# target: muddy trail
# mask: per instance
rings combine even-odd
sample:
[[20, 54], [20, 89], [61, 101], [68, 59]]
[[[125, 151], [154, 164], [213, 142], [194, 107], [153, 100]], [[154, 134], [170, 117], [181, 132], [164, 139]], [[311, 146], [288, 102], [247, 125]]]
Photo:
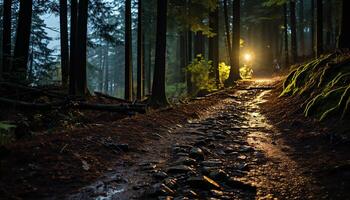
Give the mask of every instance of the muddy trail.
[[209, 109], [198, 119], [190, 120], [184, 124], [175, 124], [156, 134], [157, 139], [146, 147], [143, 153], [130, 155], [126, 162], [117, 166], [102, 178], [76, 193], [65, 197], [67, 199], [94, 199], [98, 200], [107, 199], [214, 199], [329, 199], [327, 192], [314, 178], [303, 169], [290, 153], [288, 145], [276, 140], [283, 132], [279, 131], [262, 113], [261, 106], [271, 94], [271, 80], [241, 84], [234, 90], [225, 91], [225, 98]]

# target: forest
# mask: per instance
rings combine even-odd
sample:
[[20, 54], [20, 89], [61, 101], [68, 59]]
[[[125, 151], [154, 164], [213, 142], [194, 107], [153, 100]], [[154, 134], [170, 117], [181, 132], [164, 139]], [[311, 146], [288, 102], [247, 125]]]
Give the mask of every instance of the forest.
[[260, 199], [350, 199], [350, 136], [350, 30], [346, 24], [350, 17], [346, 12], [350, 7], [350, 1], [342, 0], [41, 0], [0, 0], [0, 199], [167, 199]]

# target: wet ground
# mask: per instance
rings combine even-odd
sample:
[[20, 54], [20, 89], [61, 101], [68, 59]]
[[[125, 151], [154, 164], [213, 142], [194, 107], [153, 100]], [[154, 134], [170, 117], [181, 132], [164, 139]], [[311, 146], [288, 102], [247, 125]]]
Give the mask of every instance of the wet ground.
[[262, 81], [254, 84], [240, 85], [238, 90], [225, 91], [225, 97], [197, 120], [190, 120], [185, 124], [175, 124], [171, 127], [166, 127], [160, 132], [154, 132], [155, 141], [141, 152], [137, 154], [130, 155], [123, 164], [115, 167], [103, 178], [87, 187], [82, 188], [80, 192], [68, 196], [67, 199], [94, 199], [98, 200], [111, 199], [241, 199], [328, 199], [327, 194], [319, 190], [316, 181], [305, 173], [290, 155], [289, 147], [276, 139], [282, 133], [264, 117], [261, 111], [261, 105], [270, 94], [272, 88], [269, 81]]

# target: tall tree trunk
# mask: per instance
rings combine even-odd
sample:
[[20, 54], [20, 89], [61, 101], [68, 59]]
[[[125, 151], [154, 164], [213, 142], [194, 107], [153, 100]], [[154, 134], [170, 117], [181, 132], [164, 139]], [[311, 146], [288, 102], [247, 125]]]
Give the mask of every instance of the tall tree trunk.
[[225, 86], [233, 86], [235, 81], [240, 79], [239, 69], [240, 61], [240, 0], [234, 0], [233, 5], [233, 21], [232, 42], [232, 63], [230, 71], [229, 77], [225, 82]]
[[[187, 61], [188, 61], [187, 65], [191, 64], [191, 63], [193, 59], [193, 41], [192, 37], [193, 33], [192, 32], [189, 27], [189, 29], [187, 32]], [[192, 76], [191, 72], [187, 71], [186, 74], [186, 80], [187, 90], [187, 94], [192, 94], [194, 90], [192, 82]], [[186, 6], [186, 10], [188, 16], [191, 11], [190, 8], [191, 0], [188, 0]]]
[[348, 13], [348, 12], [350, 8], [350, 1], [348, 0], [342, 0], [342, 15], [340, 33], [337, 46], [339, 47], [337, 48], [350, 48], [350, 29], [349, 25], [345, 24], [349, 21], [346, 20], [350, 19], [350, 13]]
[[300, 53], [301, 57], [304, 57], [305, 53], [305, 46], [304, 29], [305, 25], [304, 12], [304, 0], [300, 0], [299, 3], [299, 31], [298, 29], [299, 33], [300, 47]]
[[78, 14], [78, 18], [77, 25], [78, 25], [77, 32], [76, 45], [77, 55], [77, 68], [76, 91], [76, 95], [83, 96], [83, 97], [88, 94], [87, 85], [86, 69], [87, 61], [87, 30], [88, 10], [88, 6], [89, 0], [79, 0]]
[[4, 73], [9, 73], [11, 68], [10, 66], [11, 64], [11, 26], [12, 26], [11, 22], [12, 12], [11, 14], [12, 6], [12, 0], [4, 0], [3, 5], [3, 36], [2, 41], [3, 45], [2, 49], [3, 53], [2, 62], [2, 66], [0, 69], [0, 75], [2, 71]]
[[98, 90], [99, 92], [103, 92], [103, 83], [104, 69], [103, 52], [102, 44], [99, 48], [98, 55], [99, 53], [99, 67], [98, 84]]
[[125, 0], [125, 99], [128, 100], [132, 100], [132, 89], [133, 91], [132, 84], [132, 41], [131, 12], [131, 0]]
[[104, 89], [104, 93], [108, 94], [109, 92], [109, 85], [110, 81], [109, 77], [110, 73], [108, 72], [110, 72], [109, 65], [109, 44], [107, 41], [105, 52], [105, 59], [104, 57], [105, 63], [104, 61], [105, 65], [105, 72]]
[[311, 12], [311, 33], [310, 31], [311, 37], [311, 47], [312, 55], [313, 57], [316, 55], [315, 36], [315, 31], [316, 33], [315, 28], [315, 0], [311, 0], [311, 10], [310, 8]]
[[297, 38], [296, 21], [296, 0], [290, 0], [290, 11], [291, 29], [291, 47], [292, 63], [296, 63], [297, 61], [298, 56], [297, 51], [298, 51], [297, 42]]
[[69, 54], [68, 35], [68, 29], [67, 10], [67, 0], [60, 0], [60, 35], [61, 55], [61, 69], [62, 83], [63, 87], [67, 87], [69, 78]]
[[157, 0], [157, 29], [156, 50], [155, 63], [154, 76], [152, 93], [150, 101], [150, 106], [155, 107], [163, 107], [169, 105], [166, 95], [165, 90], [166, 58], [166, 44], [167, 22], [167, 8], [168, 0]]
[[16, 34], [16, 40], [14, 52], [14, 60], [13, 71], [17, 73], [19, 80], [23, 80], [26, 79], [28, 59], [29, 53], [29, 47], [31, 30], [32, 14], [32, 9], [33, 1], [31, 0], [20, 0], [20, 6], [18, 22]]
[[227, 50], [228, 52], [230, 65], [233, 66], [232, 54], [232, 50], [230, 32], [229, 20], [228, 11], [228, 4], [227, 0], [224, 0], [224, 14], [225, 28], [226, 36], [227, 46]]
[[70, 23], [71, 21], [70, 28], [70, 57], [69, 78], [69, 94], [72, 95], [76, 95], [76, 91], [77, 67], [77, 55], [78, 57], [77, 50], [77, 40], [76, 42], [77, 36], [77, 30], [78, 10], [78, 1], [76, 0], [71, 0], [71, 16]]
[[202, 32], [200, 31], [196, 33], [194, 39], [194, 52], [195, 56], [199, 56], [198, 55], [204, 56], [205, 47], [204, 46], [204, 37]]
[[289, 62], [289, 50], [288, 33], [288, 17], [287, 12], [288, 14], [287, 4], [284, 4], [284, 34], [284, 47], [285, 63], [285, 67], [288, 67], [290, 63]]
[[213, 69], [210, 75], [211, 77], [215, 78], [216, 85], [219, 87], [220, 83], [219, 70], [219, 8], [218, 6], [214, 12], [210, 13], [209, 20], [209, 24], [213, 31], [216, 35], [213, 37], [209, 39], [209, 58], [212, 62]]
[[149, 41], [148, 50], [148, 82], [147, 80], [148, 86], [148, 93], [151, 94], [152, 92], [152, 47], [151, 43], [153, 42]]
[[317, 23], [316, 38], [316, 56], [319, 57], [320, 57], [323, 52], [323, 4], [322, 0], [316, 0], [316, 5], [317, 11], [316, 15], [317, 19]]
[[137, 48], [137, 99], [140, 100], [143, 98], [144, 94], [144, 61], [143, 36], [142, 17], [142, 0], [138, 0], [138, 21]]
[[181, 82], [185, 82], [186, 78], [185, 73], [184, 73], [186, 69], [187, 63], [188, 63], [187, 58], [188, 53], [187, 50], [187, 36], [186, 32], [181, 32], [180, 35], [180, 46], [179, 50], [180, 58], [180, 66], [179, 71], [180, 77], [179, 81]]

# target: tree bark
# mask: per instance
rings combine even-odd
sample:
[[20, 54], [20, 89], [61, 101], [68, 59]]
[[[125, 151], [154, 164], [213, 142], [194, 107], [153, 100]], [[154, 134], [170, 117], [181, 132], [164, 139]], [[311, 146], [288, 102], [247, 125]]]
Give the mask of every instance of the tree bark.
[[68, 28], [67, 9], [67, 0], [60, 0], [60, 35], [61, 55], [61, 69], [62, 83], [63, 87], [67, 87], [69, 78], [69, 54], [68, 35]]
[[298, 52], [297, 42], [297, 38], [296, 21], [296, 0], [290, 0], [290, 11], [291, 29], [291, 49], [292, 63], [296, 63], [297, 61], [298, 56], [297, 52]]
[[79, 0], [78, 15], [78, 19], [77, 23], [78, 27], [77, 30], [76, 47], [78, 56], [77, 57], [77, 68], [76, 91], [76, 95], [85, 97], [88, 94], [87, 85], [86, 69], [87, 59], [87, 30], [88, 12], [88, 8], [89, 0]]
[[16, 74], [16, 75], [19, 80], [23, 80], [26, 79], [28, 59], [29, 53], [29, 47], [31, 30], [32, 14], [32, 10], [33, 0], [20, 0], [20, 6], [19, 15], [16, 34], [16, 40], [14, 52], [14, 61], [13, 70]]
[[157, 0], [157, 29], [156, 50], [155, 63], [154, 76], [152, 93], [150, 101], [150, 106], [155, 107], [164, 107], [169, 105], [166, 95], [165, 90], [166, 58], [166, 44], [167, 22], [167, 8], [168, 0]]
[[[193, 33], [192, 32], [189, 27], [189, 29], [187, 32], [187, 65], [191, 64], [193, 59], [193, 41], [192, 37]], [[194, 90], [192, 82], [192, 76], [191, 72], [187, 71], [186, 74], [186, 78], [187, 94], [192, 94]], [[190, 12], [190, 8], [191, 0], [189, 0], [188, 2], [187, 0], [186, 9], [187, 15], [189, 15], [191, 11]]]
[[109, 43], [107, 42], [105, 50], [104, 64], [105, 72], [104, 87], [104, 91], [107, 95], [109, 92], [109, 85], [110, 81], [109, 74], [110, 70], [109, 69]]
[[284, 34], [284, 45], [285, 61], [285, 67], [288, 67], [290, 63], [289, 62], [289, 50], [288, 33], [288, 19], [287, 12], [288, 12], [287, 8], [287, 4], [284, 4]]
[[11, 19], [12, 15], [12, 0], [4, 0], [3, 5], [3, 36], [2, 41], [3, 45], [2, 49], [3, 53], [2, 58], [2, 65], [0, 69], [0, 73], [1, 75], [3, 71], [3, 74], [8, 73], [10, 72], [11, 66], [11, 29], [12, 23]]
[[141, 101], [144, 95], [144, 55], [143, 42], [144, 44], [143, 37], [142, 17], [142, 0], [138, 0], [138, 21], [137, 48], [137, 99]]
[[299, 32], [300, 48], [300, 56], [303, 57], [305, 56], [305, 46], [304, 29], [305, 25], [304, 12], [304, 0], [300, 0], [299, 3], [299, 19], [300, 17], [299, 26]]
[[340, 32], [337, 46], [339, 47], [337, 48], [350, 48], [350, 29], [349, 25], [346, 24], [348, 19], [350, 18], [350, 13], [348, 12], [350, 8], [350, 1], [348, 0], [342, 0], [342, 15]]
[[209, 58], [212, 62], [212, 65], [213, 69], [210, 75], [213, 78], [215, 78], [215, 81], [218, 88], [220, 84], [219, 69], [219, 7], [217, 7], [215, 11], [211, 13], [210, 12], [209, 20], [209, 24], [213, 31], [216, 35], [213, 37], [209, 39]]
[[317, 21], [316, 38], [316, 57], [320, 57], [323, 52], [323, 4], [322, 0], [316, 0], [316, 7], [317, 11], [316, 13]]
[[233, 86], [235, 81], [239, 80], [240, 78], [239, 70], [240, 64], [240, 7], [241, 3], [240, 0], [234, 0], [233, 5], [233, 21], [232, 42], [232, 64], [231, 66], [229, 78], [225, 81], [225, 86]]
[[316, 48], [315, 45], [315, 0], [311, 0], [311, 19], [312, 17], [311, 22], [311, 33], [310, 31], [311, 37], [311, 46], [312, 56], [314, 57], [316, 55], [315, 48]]
[[132, 99], [132, 41], [131, 12], [131, 0], [125, 0], [125, 99], [131, 101]]
[[228, 4], [227, 0], [224, 0], [224, 13], [225, 29], [226, 33], [227, 47], [228, 52], [229, 56], [229, 61], [231, 66], [233, 66], [232, 55], [232, 50], [230, 34], [229, 18], [228, 13]]
[[71, 95], [75, 95], [76, 91], [76, 82], [77, 76], [76, 78], [77, 68], [77, 48], [76, 50], [77, 43], [76, 39], [77, 39], [77, 30], [78, 10], [78, 1], [76, 0], [71, 0], [71, 16], [70, 23], [71, 21], [70, 30], [70, 57], [69, 78], [69, 94]]

